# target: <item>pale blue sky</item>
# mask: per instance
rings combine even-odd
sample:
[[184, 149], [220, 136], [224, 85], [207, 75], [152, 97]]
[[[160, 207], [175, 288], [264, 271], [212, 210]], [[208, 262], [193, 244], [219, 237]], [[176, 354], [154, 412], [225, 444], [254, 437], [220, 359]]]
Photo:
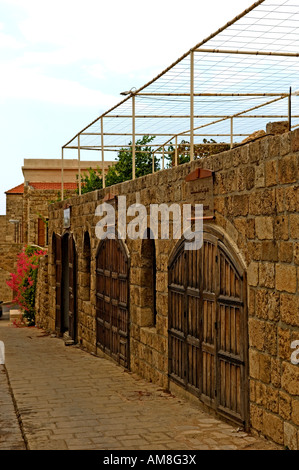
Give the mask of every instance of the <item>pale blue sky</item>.
[[[121, 100], [120, 92], [134, 87], [138, 88], [154, 77], [192, 47], [222, 26], [252, 4], [254, 0], [211, 0], [207, 2], [196, 0], [151, 0], [151, 2], [114, 0], [107, 1], [95, 0], [54, 0], [47, 2], [40, 0], [0, 0], [0, 152], [1, 158], [0, 189], [0, 215], [5, 213], [5, 191], [23, 182], [22, 167], [24, 158], [60, 158], [62, 146], [84, 127], [103, 112]], [[96, 159], [96, 153], [89, 158]]]

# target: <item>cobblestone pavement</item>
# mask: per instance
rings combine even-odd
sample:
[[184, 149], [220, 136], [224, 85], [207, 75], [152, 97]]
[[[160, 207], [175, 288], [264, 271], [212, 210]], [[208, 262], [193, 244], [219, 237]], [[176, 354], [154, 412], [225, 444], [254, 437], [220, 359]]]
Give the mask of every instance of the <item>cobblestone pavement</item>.
[[109, 360], [91, 355], [74, 346], [66, 346], [62, 340], [48, 335], [41, 329], [24, 327], [20, 328], [13, 327], [8, 321], [0, 320], [0, 339], [5, 343], [6, 363], [0, 370], [0, 450], [8, 449], [49, 450], [181, 450], [252, 449], [271, 450], [277, 448], [273, 443], [238, 430], [234, 427], [211, 416], [203, 411], [193, 403], [167, 393], [160, 388], [123, 369]]

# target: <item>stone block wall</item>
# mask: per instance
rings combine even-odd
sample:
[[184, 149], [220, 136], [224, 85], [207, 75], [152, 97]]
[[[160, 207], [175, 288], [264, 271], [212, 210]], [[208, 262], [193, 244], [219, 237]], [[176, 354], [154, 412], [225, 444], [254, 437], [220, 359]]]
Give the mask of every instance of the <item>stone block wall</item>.
[[[12, 243], [10, 244], [18, 243], [22, 243], [22, 233], [23, 229], [22, 224], [22, 217], [23, 213], [22, 209], [23, 207], [22, 195], [18, 194], [8, 194], [6, 197], [6, 216], [1, 216], [2, 220], [0, 228], [0, 243]], [[8, 222], [12, 219], [20, 222], [16, 225]]]
[[7, 219], [6, 215], [0, 215], [0, 243], [4, 243], [6, 239], [6, 229]]
[[6, 281], [10, 279], [10, 273], [15, 272], [17, 263], [17, 256], [22, 250], [22, 244], [0, 244], [0, 300], [4, 301], [4, 302], [13, 300], [13, 293], [11, 289], [7, 286]]
[[[299, 338], [299, 170], [299, 130], [279, 135], [268, 136], [228, 151], [128, 182], [67, 200], [71, 207], [71, 231], [74, 235], [78, 253], [78, 275], [82, 280], [85, 274], [83, 256], [84, 232], [90, 233], [91, 257], [90, 300], [86, 300], [86, 290], [80, 281], [78, 291], [78, 342], [90, 352], [96, 353], [95, 310], [96, 299], [95, 284], [95, 259], [98, 242], [95, 233], [95, 226], [99, 219], [95, 214], [95, 208], [110, 194], [127, 196], [127, 206], [137, 201], [149, 208], [150, 203], [195, 203], [196, 198], [184, 178], [198, 167], [212, 170], [214, 174], [214, 200], [215, 218], [210, 224], [221, 230], [246, 268], [247, 275], [250, 405], [250, 420], [252, 429], [291, 449], [297, 449], [299, 436], [299, 364], [291, 364], [291, 342]], [[156, 323], [153, 324], [147, 297], [146, 270], [143, 241], [126, 239], [130, 261], [130, 327], [131, 369], [149, 380], [154, 381], [164, 387], [168, 387], [168, 261], [177, 241], [155, 240], [156, 256]], [[49, 250], [49, 305], [47, 324], [55, 330], [55, 269], [50, 245]], [[64, 201], [50, 206], [49, 232], [62, 235], [65, 231], [62, 226]]]
[[46, 330], [51, 330], [51, 326], [48, 321], [49, 304], [49, 300], [48, 263], [48, 255], [44, 255], [46, 256], [41, 257], [39, 261], [37, 280], [36, 294], [35, 299], [35, 305], [36, 313], [35, 322], [37, 326]]

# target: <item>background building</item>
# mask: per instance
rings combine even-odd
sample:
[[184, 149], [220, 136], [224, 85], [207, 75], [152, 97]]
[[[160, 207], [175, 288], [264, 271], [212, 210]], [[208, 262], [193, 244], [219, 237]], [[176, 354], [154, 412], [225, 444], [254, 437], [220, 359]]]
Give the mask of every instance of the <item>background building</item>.
[[[24, 245], [32, 244], [44, 247], [48, 246], [48, 205], [61, 199], [61, 159], [24, 159], [24, 164], [22, 168], [24, 179], [22, 183], [6, 191], [6, 215], [0, 215], [0, 300], [7, 301], [12, 300], [12, 293], [6, 284], [9, 274], [14, 271], [18, 254]], [[73, 160], [64, 159], [64, 197], [76, 196], [77, 192], [78, 160]], [[81, 162], [81, 175], [90, 168], [96, 169], [100, 163], [93, 161]], [[114, 163], [106, 161], [106, 171]]]

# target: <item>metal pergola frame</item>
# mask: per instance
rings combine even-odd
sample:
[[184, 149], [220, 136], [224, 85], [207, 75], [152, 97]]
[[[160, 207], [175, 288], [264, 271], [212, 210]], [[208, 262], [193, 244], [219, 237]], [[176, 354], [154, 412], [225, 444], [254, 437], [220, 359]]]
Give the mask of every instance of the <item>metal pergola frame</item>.
[[[136, 178], [135, 158], [136, 154], [136, 137], [148, 135], [160, 139], [158, 143], [151, 143], [153, 164], [151, 171], [155, 171], [155, 154], [162, 155], [162, 169], [164, 169], [164, 155], [168, 153], [165, 147], [174, 141], [174, 164], [178, 165], [178, 137], [188, 137], [189, 142], [183, 144], [189, 146], [190, 161], [194, 159], [195, 138], [200, 137], [228, 137], [230, 148], [234, 147], [234, 138], [246, 137], [253, 132], [236, 132], [233, 125], [244, 118], [247, 122], [254, 120], [284, 119], [288, 121], [290, 130], [299, 125], [299, 111], [292, 113], [292, 92], [291, 83], [287, 91], [279, 92], [279, 84], [274, 86], [276, 91], [256, 91], [254, 78], [249, 81], [242, 68], [242, 56], [246, 60], [251, 57], [272, 60], [279, 79], [284, 63], [278, 61], [282, 58], [286, 61], [292, 60], [290, 67], [295, 70], [299, 63], [299, 52], [261, 50], [255, 50], [227, 48], [226, 43], [233, 44], [238, 34], [230, 36], [229, 40], [224, 42], [224, 47], [201, 47], [213, 43], [216, 39], [254, 11], [263, 4], [268, 7], [253, 19], [256, 26], [264, 12], [272, 12], [271, 7], [278, 11], [281, 7], [277, 0], [259, 0], [231, 21], [187, 52], [157, 76], [142, 87], [121, 93], [127, 97], [98, 117], [78, 133], [62, 147], [62, 180], [61, 184], [62, 200], [64, 193], [64, 172], [63, 165], [65, 149], [76, 149], [78, 153], [79, 195], [81, 195], [81, 150], [93, 150], [101, 152], [103, 186], [105, 189], [105, 152], [111, 151], [116, 152], [122, 148], [132, 148], [132, 179]], [[244, 78], [245, 88], [249, 88], [248, 92], [240, 91], [210, 92], [204, 91], [198, 92], [199, 85], [204, 88], [207, 84], [201, 84], [201, 76], [211, 73], [212, 83], [215, 78], [212, 65], [207, 65], [203, 72], [198, 66], [209, 62], [209, 57], [216, 57], [215, 68], [220, 75], [228, 76], [228, 88], [235, 88], [235, 77], [228, 75], [229, 65], [223, 68], [230, 57], [241, 57], [232, 65]], [[230, 109], [231, 104], [225, 107], [228, 101], [218, 102], [218, 107], [224, 107], [224, 112], [215, 113], [209, 110], [210, 102], [216, 98], [220, 100], [232, 99], [237, 105], [237, 109]], [[259, 77], [261, 62], [254, 62], [252, 66], [252, 75]], [[142, 113], [147, 106], [136, 106], [136, 99], [147, 100], [149, 112]], [[240, 99], [249, 104], [257, 100], [256, 105], [238, 109]], [[265, 66], [267, 82], [271, 84], [271, 65]], [[229, 132], [216, 130], [225, 122], [229, 122]], [[163, 131], [163, 124], [169, 120], [174, 120], [168, 130]], [[205, 113], [198, 113], [197, 108], [206, 106], [209, 112]], [[124, 143], [118, 138], [131, 137], [131, 144]], [[136, 126], [143, 121], [144, 131], [136, 130]], [[265, 106], [273, 112], [258, 114]], [[285, 0], [283, 8], [294, 7], [288, 4], [293, 0]], [[107, 119], [120, 124], [107, 126]], [[283, 108], [277, 107], [283, 100], [288, 102]], [[156, 100], [162, 113], [156, 113]], [[151, 131], [151, 123], [155, 123], [157, 127]], [[205, 129], [211, 127], [210, 133], [204, 133]], [[176, 114], [173, 110], [184, 111], [186, 112]], [[217, 76], [216, 87], [221, 80]], [[244, 62], [244, 71], [249, 63]], [[272, 23], [268, 30], [272, 32]], [[196, 125], [195, 120], [202, 121]], [[299, 51], [299, 35], [297, 47]], [[176, 73], [176, 67], [181, 67]], [[181, 125], [176, 124], [180, 119]], [[99, 136], [99, 142], [95, 141]]]

